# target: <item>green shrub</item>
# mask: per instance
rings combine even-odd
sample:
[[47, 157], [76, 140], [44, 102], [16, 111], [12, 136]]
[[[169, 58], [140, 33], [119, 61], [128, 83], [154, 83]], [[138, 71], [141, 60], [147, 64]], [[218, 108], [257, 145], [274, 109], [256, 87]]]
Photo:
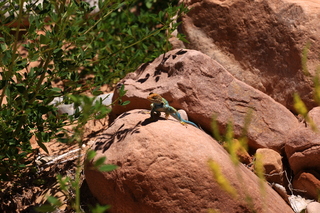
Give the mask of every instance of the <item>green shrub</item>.
[[[99, 87], [104, 84], [112, 84], [129, 72], [133, 71], [142, 63], [153, 59], [170, 48], [168, 37], [178, 24], [172, 24], [174, 15], [185, 11], [183, 6], [168, 6], [160, 2], [148, 0], [142, 1], [99, 1], [100, 12], [93, 14], [89, 13], [93, 10], [87, 2], [72, 0], [51, 1], [44, 0], [42, 4], [34, 3], [30, 0], [24, 1], [0, 1], [0, 67], [1, 71], [0, 88], [0, 180], [9, 180], [16, 175], [21, 168], [31, 165], [32, 159], [27, 157], [34, 151], [30, 144], [31, 137], [35, 136], [39, 146], [46, 151], [45, 143], [55, 138], [62, 140], [65, 136], [63, 127], [71, 122], [76, 122], [72, 116], [58, 115], [56, 107], [48, 104], [55, 98], [60, 96], [67, 97], [65, 101], [91, 101], [80, 95], [85, 91], [89, 91], [94, 95], [100, 94]], [[107, 114], [110, 110], [105, 106], [94, 104], [85, 113], [78, 113], [82, 117], [80, 126], [96, 116], [100, 117]], [[29, 25], [24, 27], [21, 21], [27, 17]], [[54, 82], [64, 82], [63, 87], [56, 87]], [[27, 50], [26, 56], [18, 52], [20, 48]], [[32, 67], [28, 66], [33, 62], [38, 62], [38, 66]], [[75, 138], [71, 138], [68, 142], [74, 142]], [[10, 15], [5, 17], [5, 12]]]

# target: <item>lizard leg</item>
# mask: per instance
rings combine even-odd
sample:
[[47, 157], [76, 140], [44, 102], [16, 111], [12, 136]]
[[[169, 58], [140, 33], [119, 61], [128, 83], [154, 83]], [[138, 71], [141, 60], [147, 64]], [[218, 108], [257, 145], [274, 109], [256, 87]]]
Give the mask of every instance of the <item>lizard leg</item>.
[[157, 111], [151, 110], [150, 115], [152, 119], [155, 119], [160, 117], [161, 113]]
[[180, 122], [180, 123], [185, 126], [187, 125], [187, 123], [183, 121]]

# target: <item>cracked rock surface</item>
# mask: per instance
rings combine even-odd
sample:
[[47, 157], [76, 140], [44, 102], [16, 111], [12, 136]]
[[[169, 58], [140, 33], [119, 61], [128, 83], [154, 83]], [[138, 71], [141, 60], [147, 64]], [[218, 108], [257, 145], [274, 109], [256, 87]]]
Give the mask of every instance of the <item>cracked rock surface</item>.
[[[248, 120], [251, 122], [247, 129], [248, 144], [252, 149], [263, 148], [270, 148], [280, 153], [284, 147], [286, 135], [298, 126], [298, 120], [289, 110], [269, 96], [260, 91], [237, 79], [222, 66], [217, 62], [199, 51], [183, 49], [170, 51], [158, 57], [152, 62], [144, 64], [133, 73], [128, 74], [119, 84], [123, 84], [127, 92], [123, 100], [129, 100], [131, 103], [125, 107], [119, 106], [113, 107], [113, 116], [115, 117], [122, 113], [131, 109], [136, 109], [143, 108], [150, 109], [150, 103], [145, 99], [150, 92], [157, 93], [167, 99], [170, 105], [178, 109], [184, 109], [187, 113], [191, 121], [199, 125], [208, 132], [212, 131], [211, 122], [214, 114], [222, 135], [230, 121], [234, 124], [234, 129], [235, 137], [240, 137]], [[115, 91], [114, 100], [118, 95]]]

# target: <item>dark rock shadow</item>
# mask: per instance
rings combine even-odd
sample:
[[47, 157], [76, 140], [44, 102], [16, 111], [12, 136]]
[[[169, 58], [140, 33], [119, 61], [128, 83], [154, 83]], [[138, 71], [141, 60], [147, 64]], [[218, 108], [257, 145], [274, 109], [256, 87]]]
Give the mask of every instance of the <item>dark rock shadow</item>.
[[160, 118], [148, 118], [144, 120], [141, 124], [143, 126], [145, 126], [151, 123], [156, 122], [159, 120], [167, 120], [164, 118], [158, 117]]
[[[156, 116], [152, 118], [151, 117], [146, 119], [142, 121], [137, 122], [134, 126], [130, 128], [126, 128], [126, 124], [122, 124], [113, 134], [105, 133], [100, 136], [97, 140], [96, 144], [95, 151], [100, 150], [103, 152], [107, 151], [115, 141], [116, 142], [118, 143], [123, 141], [125, 137], [127, 137], [128, 134], [132, 135], [140, 132], [139, 128], [142, 126], [145, 126], [153, 122], [155, 122], [159, 120], [164, 120], [166, 119]], [[126, 112], [122, 114], [117, 118], [122, 118], [127, 116], [131, 114], [130, 112]], [[146, 111], [142, 110], [139, 111], [134, 113], [142, 114], [146, 114]], [[114, 121], [110, 126], [109, 129], [113, 124], [114, 126]]]
[[96, 143], [95, 151], [100, 150], [104, 151], [103, 152], [107, 151], [114, 142], [117, 141], [118, 143], [123, 141], [123, 139], [129, 134], [133, 135], [131, 134], [139, 133], [139, 126], [140, 126], [142, 122], [140, 120], [134, 127], [130, 128], [125, 128], [125, 126], [127, 125], [123, 124], [116, 130], [114, 134], [105, 134], [101, 135]]

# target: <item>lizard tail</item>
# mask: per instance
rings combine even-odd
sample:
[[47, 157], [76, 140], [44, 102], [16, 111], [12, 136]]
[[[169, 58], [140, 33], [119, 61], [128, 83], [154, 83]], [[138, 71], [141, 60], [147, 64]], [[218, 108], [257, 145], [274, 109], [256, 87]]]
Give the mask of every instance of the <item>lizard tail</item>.
[[195, 126], [195, 127], [200, 129], [196, 124], [190, 121], [184, 120], [181, 121], [181, 122], [183, 125], [188, 124]]

